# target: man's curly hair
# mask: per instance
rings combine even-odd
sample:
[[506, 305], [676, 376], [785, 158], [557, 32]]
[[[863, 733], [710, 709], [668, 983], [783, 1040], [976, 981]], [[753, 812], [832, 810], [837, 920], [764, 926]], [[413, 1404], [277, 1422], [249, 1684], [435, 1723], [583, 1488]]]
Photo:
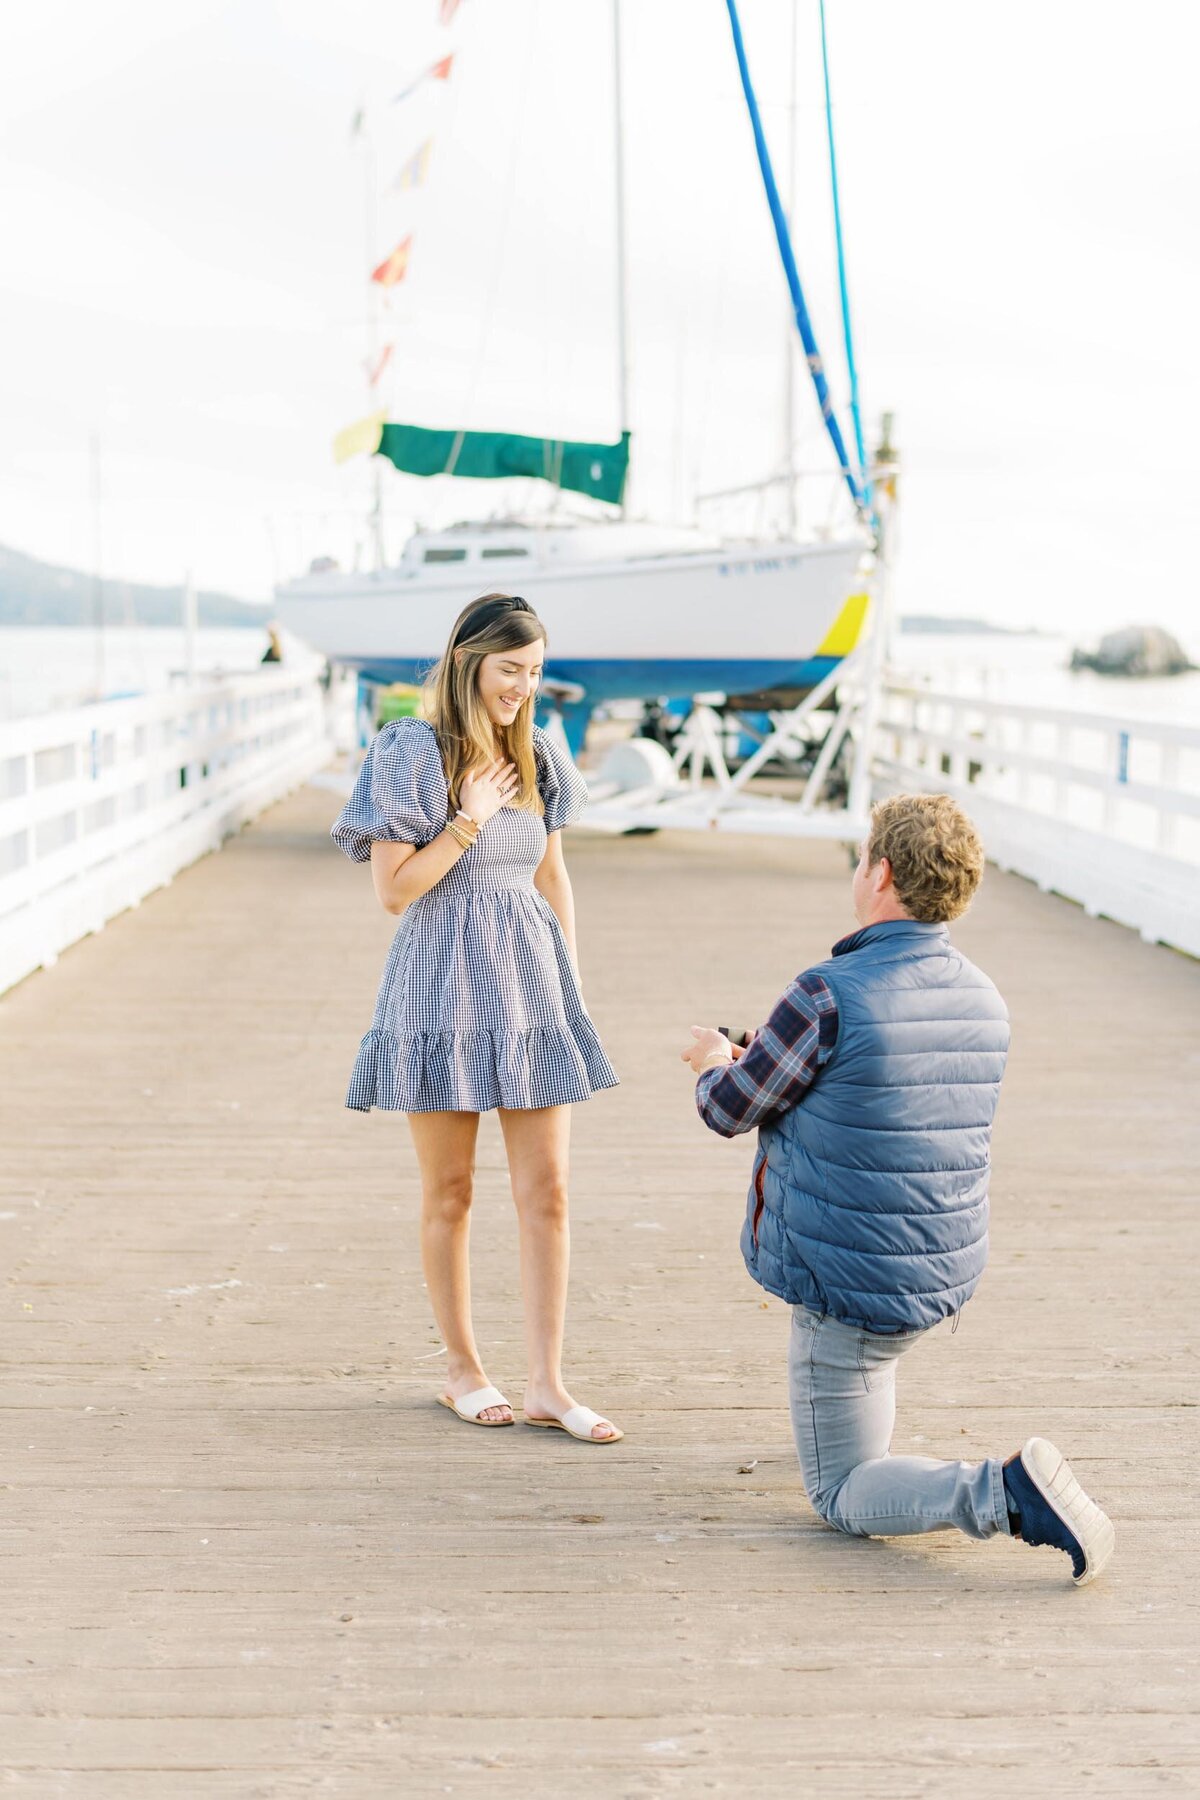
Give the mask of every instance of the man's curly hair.
[[966, 912], [983, 877], [984, 849], [972, 823], [952, 799], [946, 794], [897, 795], [873, 806], [867, 845], [867, 861], [872, 868], [885, 856], [891, 866], [896, 897], [913, 918], [922, 922], [949, 922]]

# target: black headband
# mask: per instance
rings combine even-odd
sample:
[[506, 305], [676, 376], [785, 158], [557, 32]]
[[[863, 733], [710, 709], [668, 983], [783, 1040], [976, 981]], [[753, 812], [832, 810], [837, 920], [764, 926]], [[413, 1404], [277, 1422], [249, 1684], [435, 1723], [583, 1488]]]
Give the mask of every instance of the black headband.
[[482, 602], [468, 614], [452, 643], [451, 648], [457, 648], [475, 636], [488, 625], [493, 623], [506, 613], [521, 612], [532, 613], [533, 609], [522, 596], [509, 596]]

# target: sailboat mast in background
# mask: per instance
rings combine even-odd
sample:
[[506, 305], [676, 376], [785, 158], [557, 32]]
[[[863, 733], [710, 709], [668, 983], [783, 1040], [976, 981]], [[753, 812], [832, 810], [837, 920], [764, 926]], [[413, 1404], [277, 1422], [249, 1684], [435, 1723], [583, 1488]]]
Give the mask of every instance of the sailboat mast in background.
[[[626, 259], [626, 220], [621, 38], [621, 0], [613, 0], [614, 150], [615, 172], [615, 215], [617, 294], [618, 384], [619, 437], [630, 431], [629, 411], [629, 370]], [[627, 473], [618, 510], [622, 518], [627, 517], [629, 484]]]
[[[364, 105], [359, 114], [364, 161], [364, 218], [366, 242], [365, 265], [369, 268], [375, 264], [377, 241], [377, 161], [373, 125]], [[373, 410], [378, 403], [373, 389], [379, 362], [381, 289], [373, 279], [367, 283], [367, 311], [366, 328], [367, 348], [366, 371], [369, 409]], [[383, 462], [376, 456], [371, 456], [372, 502], [370, 517], [370, 535], [375, 571], [382, 570], [386, 564], [383, 525]]]
[[[784, 454], [785, 504], [784, 524], [787, 538], [794, 541], [798, 529], [797, 474], [795, 451], [795, 321], [789, 306], [785, 315], [783, 403], [784, 407]], [[797, 77], [798, 43], [797, 0], [792, 0], [791, 15], [788, 160], [787, 159], [785, 213], [789, 232], [794, 232], [797, 136]]]

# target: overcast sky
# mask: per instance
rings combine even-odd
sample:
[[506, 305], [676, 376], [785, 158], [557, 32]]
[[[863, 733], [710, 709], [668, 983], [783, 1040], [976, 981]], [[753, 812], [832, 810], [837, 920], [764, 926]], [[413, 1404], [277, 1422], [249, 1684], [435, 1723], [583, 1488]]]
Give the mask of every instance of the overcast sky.
[[[366, 463], [333, 466], [331, 436], [368, 409], [363, 371], [369, 267], [411, 231], [413, 261], [383, 327], [396, 344], [386, 396], [390, 417], [417, 423], [608, 439], [617, 429], [609, 0], [465, 0], [446, 29], [434, 0], [42, 0], [6, 18], [0, 101], [0, 542], [86, 568], [95, 554], [89, 439], [99, 437], [104, 571], [167, 582], [191, 567], [200, 583], [256, 598], [325, 550], [349, 562], [365, 541]], [[1196, 636], [1194, 446], [1200, 426], [1195, 9], [1163, 0], [1123, 8], [1074, 0], [827, 0], [851, 290], [866, 419], [894, 410], [905, 469], [899, 587], [903, 607], [1055, 626], [1080, 637], [1137, 618]], [[668, 520], [692, 517], [695, 495], [768, 476], [782, 458], [786, 302], [721, 0], [624, 0], [635, 510]], [[820, 96], [816, 0], [798, 0], [796, 248], [838, 404], [846, 399]], [[787, 165], [792, 0], [741, 0], [747, 47], [782, 179]], [[413, 525], [496, 508], [503, 490], [386, 474], [389, 548]], [[828, 453], [806, 388], [795, 410], [808, 520], [836, 505]], [[366, 241], [364, 145], [349, 125], [365, 100], [379, 176], [377, 231]], [[430, 138], [429, 182], [417, 193], [388, 192], [394, 174]], [[451, 49], [454, 72], [396, 105], [391, 96]], [[732, 527], [754, 526], [754, 509], [699, 515]]]

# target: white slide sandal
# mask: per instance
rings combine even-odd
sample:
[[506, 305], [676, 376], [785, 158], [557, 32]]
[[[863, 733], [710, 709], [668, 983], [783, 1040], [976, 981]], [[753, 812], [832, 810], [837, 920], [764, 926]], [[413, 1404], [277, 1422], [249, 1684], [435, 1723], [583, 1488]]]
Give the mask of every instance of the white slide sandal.
[[511, 1408], [511, 1404], [503, 1394], [493, 1386], [487, 1386], [455, 1401], [449, 1394], [438, 1395], [438, 1403], [453, 1411], [464, 1422], [486, 1427], [512, 1426], [516, 1420], [511, 1416], [507, 1419], [484, 1419], [480, 1415], [484, 1410], [504, 1406]]
[[597, 1445], [618, 1442], [625, 1434], [614, 1425], [610, 1436], [598, 1438], [591, 1435], [595, 1426], [602, 1423], [612, 1425], [611, 1421], [586, 1406], [577, 1405], [568, 1409], [561, 1418], [538, 1418], [525, 1414], [525, 1421], [528, 1425], [541, 1428], [560, 1429], [579, 1440]]

